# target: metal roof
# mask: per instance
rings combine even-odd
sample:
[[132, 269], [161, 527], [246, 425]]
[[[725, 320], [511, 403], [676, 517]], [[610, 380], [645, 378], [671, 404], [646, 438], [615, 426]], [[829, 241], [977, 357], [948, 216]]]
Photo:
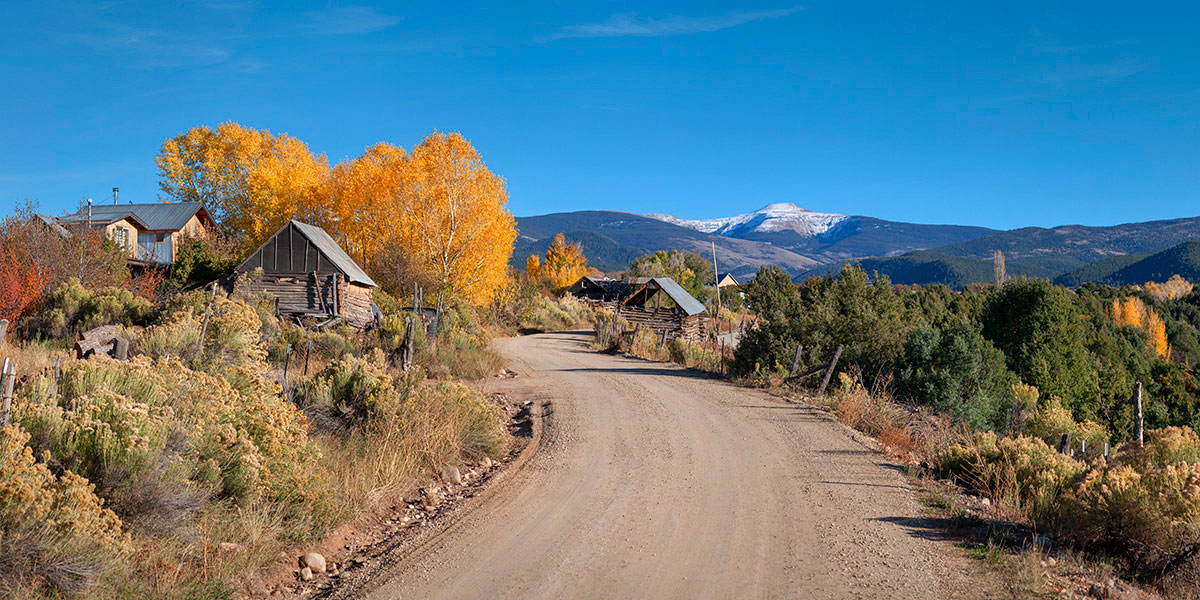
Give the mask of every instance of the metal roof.
[[[123, 204], [94, 204], [91, 208], [91, 221], [99, 223], [113, 222], [130, 215], [134, 216], [149, 231], [179, 231], [200, 210], [207, 212], [202, 202], [171, 202], [169, 203]], [[57, 218], [58, 222], [75, 223], [85, 222], [88, 218], [87, 208], [83, 208], [79, 212]]]
[[304, 235], [332, 262], [345, 274], [350, 281], [359, 283], [373, 287], [377, 285], [324, 229], [292, 219], [291, 224]]
[[676, 282], [672, 278], [661, 277], [650, 279], [650, 283], [655, 283], [689, 316], [703, 312], [707, 309], [697, 300], [687, 292]]
[[65, 239], [70, 238], [70, 233], [60, 224], [53, 218], [46, 215], [38, 214], [36, 216], [43, 224], [56, 234]]

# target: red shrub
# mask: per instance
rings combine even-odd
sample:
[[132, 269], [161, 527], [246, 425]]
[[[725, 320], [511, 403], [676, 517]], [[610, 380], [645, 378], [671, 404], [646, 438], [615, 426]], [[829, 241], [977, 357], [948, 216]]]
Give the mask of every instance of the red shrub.
[[48, 270], [35, 267], [30, 260], [25, 260], [10, 248], [0, 248], [0, 319], [7, 319], [11, 322], [16, 320], [24, 311], [29, 304], [38, 297], [49, 280], [51, 275]]

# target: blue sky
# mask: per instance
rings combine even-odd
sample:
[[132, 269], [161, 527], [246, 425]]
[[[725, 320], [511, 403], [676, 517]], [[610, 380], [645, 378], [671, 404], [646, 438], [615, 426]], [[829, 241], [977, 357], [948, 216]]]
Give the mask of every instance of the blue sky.
[[278, 3], [213, 0], [177, 3], [6, 3], [0, 10], [0, 211], [31, 197], [49, 212], [62, 212], [87, 195], [101, 201], [119, 185], [122, 200], [153, 201], [158, 193], [153, 159], [164, 139], [197, 125], [229, 121], [295, 135], [335, 163], [382, 139], [409, 148], [432, 130], [459, 131], [472, 140], [492, 169], [507, 179], [515, 215], [587, 209], [667, 212], [690, 218], [723, 216], [786, 200], [816, 210], [918, 222], [975, 224], [999, 228], [1070, 223], [1101, 224], [1200, 215], [1200, 45], [1194, 36], [1200, 9], [1187, 3], [1101, 6], [1096, 3], [754, 3], [588, 3], [423, 4]]

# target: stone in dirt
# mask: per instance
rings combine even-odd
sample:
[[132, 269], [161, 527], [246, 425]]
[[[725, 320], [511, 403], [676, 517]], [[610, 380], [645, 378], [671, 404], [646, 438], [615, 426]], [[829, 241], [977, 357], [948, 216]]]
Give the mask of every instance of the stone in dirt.
[[309, 581], [313, 579], [313, 574], [312, 570], [308, 567], [303, 567], [299, 572], [299, 578], [303, 581]]
[[427, 510], [431, 510], [439, 505], [441, 501], [440, 489], [436, 486], [422, 489], [422, 494], [421, 507]]
[[307, 567], [313, 572], [318, 573], [322, 573], [326, 571], [326, 561], [322, 554], [314, 552], [309, 552], [300, 557], [299, 564], [302, 568]]
[[492, 459], [485, 455], [480, 461], [481, 468], [486, 469], [490, 469], [492, 466]]
[[460, 471], [456, 466], [448, 465], [442, 469], [441, 477], [444, 482], [456, 485], [461, 485], [463, 481]]

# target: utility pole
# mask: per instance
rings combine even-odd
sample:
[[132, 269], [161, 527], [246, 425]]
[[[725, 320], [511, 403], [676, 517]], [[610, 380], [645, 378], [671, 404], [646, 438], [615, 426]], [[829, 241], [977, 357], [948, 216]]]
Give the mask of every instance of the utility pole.
[[715, 240], [712, 243], [713, 264], [714, 272], [714, 283], [716, 302], [716, 333], [720, 333], [719, 323], [721, 303], [719, 285], [720, 281], [719, 277], [719, 273], [717, 269], [717, 259], [715, 249]]

